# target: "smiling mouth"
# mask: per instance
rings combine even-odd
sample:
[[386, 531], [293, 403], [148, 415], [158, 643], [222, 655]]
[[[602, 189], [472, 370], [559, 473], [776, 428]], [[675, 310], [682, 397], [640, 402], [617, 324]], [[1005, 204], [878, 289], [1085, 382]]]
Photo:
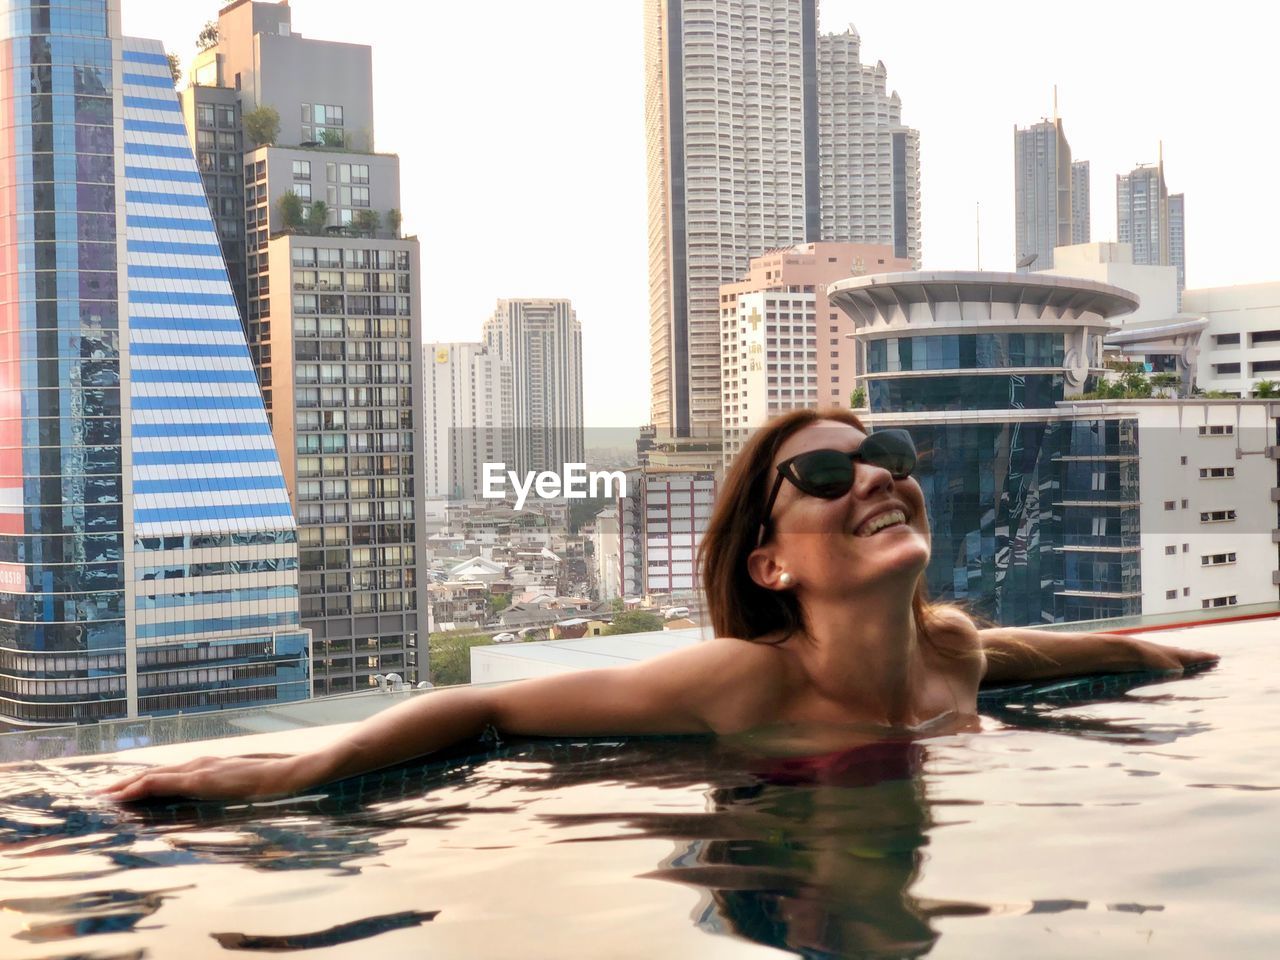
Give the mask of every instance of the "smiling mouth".
[[869, 537], [887, 528], [906, 524], [906, 514], [900, 510], [892, 510], [874, 516], [860, 525], [854, 533], [859, 537]]

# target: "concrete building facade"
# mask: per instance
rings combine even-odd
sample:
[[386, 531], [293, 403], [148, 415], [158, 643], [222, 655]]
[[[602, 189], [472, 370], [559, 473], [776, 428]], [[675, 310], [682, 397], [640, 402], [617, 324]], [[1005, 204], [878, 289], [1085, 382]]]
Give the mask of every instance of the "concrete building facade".
[[1032, 125], [1026, 129], [1014, 128], [1015, 219], [1015, 248], [1018, 271], [1039, 270], [1054, 267], [1054, 248], [1088, 239], [1086, 226], [1075, 226], [1074, 215], [1078, 205], [1073, 199], [1073, 190], [1078, 182], [1087, 183], [1088, 169], [1074, 164], [1061, 119], [1056, 117]]
[[[197, 56], [183, 104], [198, 149], [210, 104], [218, 124], [220, 104], [239, 105], [241, 238], [229, 225], [222, 239], [228, 262], [244, 262], [243, 317], [254, 365], [299, 526], [303, 623], [313, 630], [315, 693], [338, 693], [369, 685], [374, 674], [395, 672], [412, 681], [419, 675], [418, 636], [425, 628], [425, 585], [418, 576], [423, 495], [421, 310], [418, 243], [399, 234], [399, 158], [375, 152], [371, 49], [364, 45], [308, 39], [293, 31], [290, 4], [239, 0], [219, 10], [217, 43]], [[269, 144], [253, 143], [243, 118], [266, 106], [278, 112], [280, 129]], [[232, 155], [230, 139], [211, 158], [220, 175], [209, 202], [223, 206], [221, 170]], [[216, 127], [214, 146], [224, 144], [222, 127]]]
[[1120, 242], [1131, 244], [1134, 264], [1172, 266], [1176, 269], [1179, 298], [1185, 287], [1185, 199], [1183, 194], [1170, 195], [1165, 180], [1162, 156], [1158, 163], [1138, 165], [1129, 173], [1116, 176], [1117, 237]]
[[509, 366], [511, 373], [512, 403], [512, 435], [510, 443], [513, 455], [508, 467], [523, 475], [529, 471], [553, 470], [559, 473], [564, 464], [584, 462], [582, 345], [581, 327], [569, 299], [499, 299], [493, 315], [485, 321], [482, 335], [490, 354]]
[[851, 25], [844, 33], [818, 36], [818, 109], [822, 216], [819, 235], [809, 240], [844, 241], [890, 246], [893, 257], [910, 261], [911, 269], [919, 269], [922, 255], [919, 132], [902, 124], [901, 101], [896, 91], [886, 91], [887, 69], [882, 61], [872, 66], [860, 62], [860, 36]]
[[1280, 282], [1189, 290], [1183, 293], [1183, 306], [1188, 313], [1208, 318], [1204, 336], [1197, 384], [1204, 390], [1219, 390], [1243, 397], [1251, 395], [1260, 380], [1280, 381]]
[[851, 337], [854, 326], [846, 314], [827, 301], [827, 287], [838, 280], [875, 273], [893, 273], [912, 269], [911, 259], [895, 257], [892, 246], [820, 242], [774, 251], [752, 260], [750, 270], [742, 280], [721, 286], [723, 461], [727, 466], [752, 431], [777, 413], [798, 407], [847, 406], [858, 383], [857, 351]]
[[484, 343], [427, 343], [423, 350], [424, 387], [425, 473], [426, 496], [459, 499], [479, 497], [482, 491], [484, 462], [514, 463], [514, 415], [511, 364], [490, 351]]
[[626, 471], [628, 496], [617, 499], [617, 514], [622, 596], [677, 600], [695, 600], [700, 589], [696, 560], [699, 547], [714, 506], [716, 487], [715, 473], [709, 470], [650, 467]]

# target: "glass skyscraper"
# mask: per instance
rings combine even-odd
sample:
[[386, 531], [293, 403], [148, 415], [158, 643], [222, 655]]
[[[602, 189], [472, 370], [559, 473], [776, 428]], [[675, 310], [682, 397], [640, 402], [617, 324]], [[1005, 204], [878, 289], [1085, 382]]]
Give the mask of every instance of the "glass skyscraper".
[[934, 598], [965, 602], [974, 612], [1006, 626], [1137, 614], [1142, 609], [1137, 423], [1131, 415], [1101, 415], [1092, 404], [1077, 414], [1069, 402], [1093, 390], [1102, 371], [1102, 341], [1110, 317], [1132, 311], [1138, 302], [1128, 291], [1090, 281], [1039, 275], [959, 272], [902, 274], [841, 280], [828, 288], [829, 298], [854, 320], [873, 428], [896, 426], [909, 428], [921, 453], [920, 480], [932, 527], [933, 555], [926, 576]]
[[0, 96], [4, 105], [0, 142], [0, 627], [0, 725], [62, 723], [301, 699], [309, 695], [308, 633], [299, 626], [296, 537], [293, 516], [220, 250], [161, 44], [120, 37], [118, 4], [107, 0], [15, 0], [0, 8]]

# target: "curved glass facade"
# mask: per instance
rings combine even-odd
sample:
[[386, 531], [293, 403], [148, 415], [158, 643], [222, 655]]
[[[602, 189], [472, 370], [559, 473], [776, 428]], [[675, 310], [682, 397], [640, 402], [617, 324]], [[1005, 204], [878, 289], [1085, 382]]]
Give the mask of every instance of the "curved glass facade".
[[956, 369], [991, 369], [1013, 367], [1042, 367], [1061, 368], [1064, 361], [1064, 334], [1060, 332], [1043, 332], [1021, 333], [1004, 332], [1000, 333], [933, 335], [882, 338], [870, 341], [867, 346], [867, 368], [869, 374], [909, 371]]
[[1136, 423], [1131, 420], [1043, 420], [1017, 423], [944, 423], [910, 426], [922, 459], [916, 475], [923, 489], [933, 529], [933, 556], [927, 575], [932, 596], [959, 601], [995, 622], [1012, 625], [1083, 619], [1089, 614], [1125, 616], [1140, 608]]
[[999, 409], [1037, 409], [1052, 408], [1064, 398], [1064, 375], [1056, 374], [989, 374], [868, 378], [868, 400], [872, 413], [891, 413]]

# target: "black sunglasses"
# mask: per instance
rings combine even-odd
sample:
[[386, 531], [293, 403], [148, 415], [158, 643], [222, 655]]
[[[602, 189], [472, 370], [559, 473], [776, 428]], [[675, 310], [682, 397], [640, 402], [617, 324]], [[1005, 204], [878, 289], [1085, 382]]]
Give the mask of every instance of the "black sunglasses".
[[846, 494], [852, 487], [855, 475], [855, 463], [859, 461], [885, 469], [896, 480], [906, 479], [916, 467], [917, 455], [913, 440], [908, 432], [902, 429], [887, 429], [869, 434], [858, 449], [850, 452], [832, 449], [813, 450], [785, 460], [777, 466], [777, 476], [767, 503], [757, 545], [762, 545], [768, 534], [772, 511], [784, 480], [789, 480], [803, 493], [823, 499], [836, 499]]

